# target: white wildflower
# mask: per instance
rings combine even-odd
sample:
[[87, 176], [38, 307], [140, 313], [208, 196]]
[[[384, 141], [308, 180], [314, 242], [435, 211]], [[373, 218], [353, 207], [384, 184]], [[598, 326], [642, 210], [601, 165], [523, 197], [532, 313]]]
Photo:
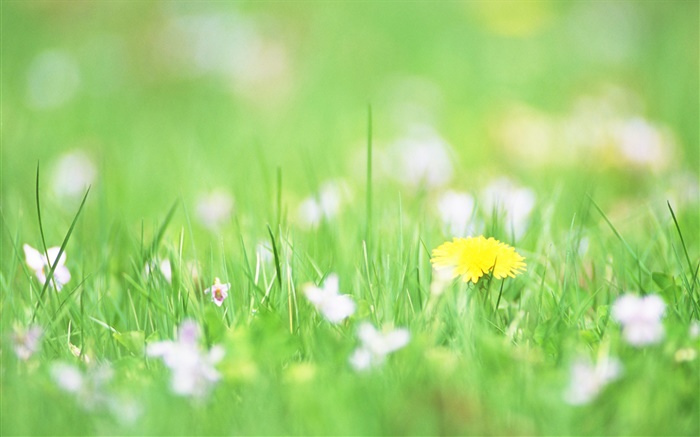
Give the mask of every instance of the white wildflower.
[[535, 193], [529, 188], [518, 186], [506, 178], [499, 178], [490, 183], [483, 191], [481, 196], [483, 208], [487, 214], [495, 213], [507, 226], [508, 231], [513, 231], [516, 239], [522, 238], [529, 224], [529, 218], [530, 214], [534, 208], [536, 201]]
[[691, 339], [695, 339], [699, 337], [700, 337], [700, 321], [695, 320], [691, 322], [689, 329], [688, 334]]
[[28, 267], [33, 270], [42, 287], [46, 283], [47, 275], [50, 271], [49, 262], [49, 258], [51, 261], [51, 265], [56, 265], [54, 271], [53, 278], [50, 285], [55, 286], [57, 291], [60, 291], [63, 286], [71, 279], [71, 275], [69, 271], [65, 266], [66, 255], [64, 251], [58, 261], [57, 258], [60, 248], [58, 247], [52, 247], [47, 249], [48, 257], [25, 243], [23, 247], [25, 254], [25, 261]]
[[113, 376], [113, 370], [107, 363], [96, 367], [90, 368], [85, 374], [76, 366], [60, 362], [52, 364], [50, 371], [52, 377], [60, 389], [75, 395], [77, 399], [84, 409], [89, 410], [93, 410], [109, 404], [111, 397], [106, 391], [105, 387], [111, 380]]
[[184, 396], [204, 397], [212, 387], [221, 377], [214, 365], [224, 357], [224, 349], [218, 345], [213, 346], [208, 352], [203, 351], [198, 344], [200, 333], [199, 327], [194, 321], [186, 320], [180, 325], [177, 341], [162, 341], [149, 344], [146, 351], [148, 356], [162, 358], [164, 363], [172, 371], [171, 388], [174, 393]]
[[15, 327], [12, 337], [13, 349], [18, 358], [25, 361], [29, 360], [39, 349], [40, 345], [40, 341], [43, 334], [43, 329], [37, 325], [32, 325], [27, 328]]
[[229, 219], [232, 213], [234, 204], [232, 196], [225, 191], [221, 190], [217, 190], [207, 195], [201, 196], [197, 203], [196, 209], [196, 213], [199, 220], [203, 225], [211, 230], [216, 230]]
[[595, 366], [585, 359], [578, 359], [572, 364], [570, 380], [569, 386], [564, 396], [567, 403], [574, 405], [578, 405], [587, 404], [597, 397], [600, 391], [609, 383], [620, 377], [622, 370], [622, 365], [617, 359], [611, 358], [605, 358], [600, 360]]
[[438, 199], [437, 208], [442, 221], [445, 234], [455, 237], [466, 237], [471, 235], [476, 232], [473, 221], [473, 217], [475, 202], [473, 197], [466, 193], [457, 192], [449, 190]]
[[92, 160], [85, 152], [77, 150], [64, 154], [55, 165], [52, 176], [52, 188], [54, 192], [58, 197], [63, 199], [78, 198], [84, 195], [85, 191], [95, 180], [97, 173], [96, 167]]
[[324, 220], [330, 220], [336, 217], [341, 211], [342, 204], [350, 198], [350, 193], [349, 189], [345, 183], [341, 181], [328, 181], [322, 184], [317, 195], [310, 196], [304, 199], [299, 205], [297, 212], [298, 221], [307, 228], [312, 228], [316, 227]]
[[452, 164], [453, 160], [450, 156], [450, 147], [447, 142], [436, 133], [432, 128], [425, 126], [413, 126], [406, 136], [394, 142], [390, 155], [384, 164], [389, 169], [389, 173], [405, 185], [414, 188], [424, 185], [429, 188], [433, 188], [443, 186], [451, 180], [453, 172]]
[[361, 371], [380, 365], [388, 354], [400, 349], [407, 345], [410, 339], [410, 334], [408, 330], [404, 328], [395, 329], [384, 333], [380, 332], [370, 323], [364, 322], [359, 326], [358, 334], [361, 344], [355, 351], [350, 358], [350, 363], [356, 370]]
[[355, 303], [349, 295], [343, 295], [339, 294], [339, 280], [337, 274], [329, 274], [325, 280], [322, 289], [312, 284], [304, 284], [303, 289], [304, 293], [307, 298], [328, 321], [335, 324], [339, 323], [354, 313], [356, 308]]
[[638, 347], [658, 343], [664, 338], [664, 329], [661, 320], [665, 310], [665, 304], [661, 297], [657, 295], [650, 295], [643, 297], [639, 297], [631, 294], [627, 294], [618, 298], [614, 304], [612, 310], [612, 317], [621, 324], [623, 328], [623, 336], [626, 341], [633, 346]]

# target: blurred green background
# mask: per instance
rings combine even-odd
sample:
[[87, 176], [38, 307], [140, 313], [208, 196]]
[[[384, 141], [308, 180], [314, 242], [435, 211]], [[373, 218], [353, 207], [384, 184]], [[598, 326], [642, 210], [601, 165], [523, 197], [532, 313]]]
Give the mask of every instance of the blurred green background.
[[[691, 256], [697, 253], [699, 225], [699, 5], [698, 1], [266, 2], [1, 1], [1, 188], [4, 313], [24, 323], [34, 307], [31, 272], [22, 271], [21, 243], [39, 246], [35, 193], [36, 165], [40, 162], [42, 217], [48, 247], [62, 243], [87, 184], [93, 187], [66, 252], [81, 305], [62, 295], [69, 306], [47, 340], [45, 358], [70, 357], [64, 347], [66, 324], [84, 320], [83, 306], [124, 332], [140, 330], [166, 338], [181, 320], [158, 314], [160, 326], [134, 327], [126, 300], [129, 274], [143, 283], [144, 244], [150, 243], [174, 202], [182, 201], [155, 258], [200, 262], [201, 278], [193, 279], [183, 267], [181, 284], [196, 290], [216, 275], [233, 284], [225, 320], [232, 359], [265, 364], [261, 378], [248, 382], [236, 406], [238, 431], [280, 433], [295, 419], [298, 432], [434, 433], [444, 413], [445, 433], [601, 433], [697, 431], [697, 395], [686, 382], [697, 379], [697, 362], [678, 368], [670, 357], [676, 342], [645, 355], [625, 348], [631, 382], [591, 409], [560, 410], [563, 377], [549, 365], [563, 366], [574, 350], [592, 351], [618, 327], [607, 323], [610, 299], [627, 289], [658, 290], [593, 209], [586, 194], [590, 194], [658, 278], [678, 281], [685, 268], [665, 201], [674, 205]], [[503, 176], [535, 193], [528, 234], [515, 238], [487, 221], [486, 232], [512, 244], [527, 257], [529, 273], [506, 287], [502, 308], [519, 312], [521, 292], [535, 297], [523, 307], [534, 315], [523, 323], [523, 343], [517, 347], [445, 304], [447, 329], [435, 331], [396, 296], [429, 294], [429, 250], [451, 235], [439, 232], [434, 200], [448, 188], [476, 195]], [[281, 177], [282, 228], [277, 234], [293, 253], [288, 288], [336, 270], [345, 292], [354, 294], [367, 317], [365, 265], [373, 265], [375, 285], [387, 291], [379, 311], [385, 322], [411, 327], [415, 339], [401, 366], [359, 380], [346, 369], [353, 327], [335, 331], [311, 318], [311, 307], [302, 303], [301, 335], [286, 337], [285, 319], [254, 319], [244, 302], [255, 294], [246, 270], [256, 259], [243, 260], [239, 237], [250, 251], [277, 223], [278, 173]], [[203, 407], [192, 417], [189, 403], [174, 407], [163, 382], [146, 382], [145, 363], [121, 348], [104, 328], [85, 319], [77, 338], [99, 359], [114, 360], [129, 380], [125, 390], [139, 386], [153, 412], [141, 432], [231, 431]], [[315, 233], [297, 232], [299, 206], [331, 179], [348, 188], [349, 206]], [[374, 161], [374, 231], [380, 242], [364, 254], [367, 111], [372, 106]], [[102, 431], [75, 410], [56, 408], [46, 421], [26, 421], [20, 413], [8, 428], [49, 433], [56, 422], [77, 433]], [[54, 386], [49, 398], [42, 389], [25, 390], [24, 379], [7, 379], [6, 393], [23, 398], [27, 416], [61, 398]], [[422, 141], [445, 146], [450, 169], [425, 175], [411, 156], [429, 161], [435, 151], [411, 148]], [[202, 199], [211, 192], [223, 193], [209, 204], [226, 223], [209, 227], [199, 212]], [[678, 305], [678, 314], [669, 314], [672, 340], [686, 336], [689, 309]], [[575, 318], [558, 309], [565, 295], [584, 306]], [[537, 344], [540, 327], [556, 329], [557, 345]], [[579, 226], [591, 226], [590, 251], [580, 248]], [[158, 278], [153, 289], [168, 300], [170, 287]], [[308, 385], [303, 380], [309, 362], [320, 378]], [[228, 391], [212, 411], [229, 414]], [[567, 278], [585, 267], [590, 283]], [[158, 418], [169, 414], [177, 419], [164, 426]], [[259, 420], [259, 411], [270, 411], [270, 420]], [[475, 215], [486, 221], [488, 206]], [[209, 313], [225, 329], [213, 307]], [[13, 319], [1, 321], [8, 333]], [[185, 256], [176, 255], [183, 240]]]
[[[271, 207], [276, 167], [281, 167], [287, 200], [302, 197], [324, 179], [338, 176], [363, 178], [367, 104], [373, 105], [375, 148], [403, 134], [411, 124], [428, 124], [453, 147], [455, 162], [455, 185], [467, 190], [479, 188], [478, 178], [487, 170], [510, 174], [536, 187], [548, 189], [575, 173], [589, 180], [609, 175], [610, 163], [584, 152], [585, 159], [563, 159], [560, 152], [574, 147], [565, 135], [550, 134], [527, 142], [529, 121], [562, 125], [576, 117], [585, 97], [625, 117], [640, 117], [664, 129], [674, 139], [671, 157], [660, 172], [621, 164], [613, 169], [625, 177], [602, 185], [604, 190], [629, 192], [655, 186], [668, 175], [698, 171], [698, 3], [693, 1], [461, 2], [145, 2], [4, 1], [2, 7], [2, 194], [6, 211], [25, 210], [33, 203], [35, 163], [40, 160], [45, 176], [62, 153], [81, 149], [98, 164], [96, 187], [110, 211], [119, 211], [127, 221], [164, 212], [178, 195], [191, 202], [200, 192], [223, 186], [233, 191], [238, 211]], [[515, 115], [524, 115], [525, 127], [516, 124], [504, 141], [503, 126]], [[578, 141], [588, 141], [584, 130]]]

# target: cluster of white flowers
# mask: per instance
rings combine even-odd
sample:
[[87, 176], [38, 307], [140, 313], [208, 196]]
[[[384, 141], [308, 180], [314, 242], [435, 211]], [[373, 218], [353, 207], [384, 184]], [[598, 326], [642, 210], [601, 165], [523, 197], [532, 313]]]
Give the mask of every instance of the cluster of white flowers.
[[52, 266], [56, 265], [51, 283], [51, 287], [55, 285], [56, 291], [60, 291], [65, 284], [71, 279], [71, 275], [69, 271], [65, 266], [66, 256], [65, 252], [62, 253], [60, 258], [57, 258], [61, 247], [51, 247], [47, 249], [47, 256], [27, 244], [24, 244], [25, 261], [28, 267], [33, 270], [42, 287], [46, 282], [48, 274]]
[[172, 67], [173, 72], [199, 76], [208, 75], [220, 77], [231, 86], [232, 91], [254, 103], [274, 103], [285, 98], [293, 87], [291, 62], [286, 45], [282, 39], [262, 32], [262, 28], [254, 18], [246, 14], [230, 10], [225, 13], [215, 12], [173, 14], [157, 37], [156, 44], [160, 46], [159, 52], [165, 55], [164, 61]]
[[160, 357], [172, 373], [171, 388], [174, 393], [184, 396], [204, 397], [215, 383], [219, 381], [221, 376], [214, 366], [225, 356], [223, 346], [215, 345], [208, 351], [204, 351], [199, 347], [200, 329], [196, 322], [187, 319], [179, 327], [177, 341], [164, 341], [152, 343], [147, 346], [146, 352], [149, 357]]
[[642, 298], [632, 294], [625, 294], [617, 299], [612, 308], [612, 317], [623, 326], [623, 337], [632, 346], [639, 347], [658, 343], [664, 338], [664, 329], [661, 319], [665, 311], [665, 302], [657, 295], [649, 295]]
[[109, 403], [110, 397], [106, 390], [106, 386], [111, 380], [113, 376], [113, 369], [107, 364], [91, 367], [85, 373], [79, 368], [74, 365], [62, 362], [58, 362], [53, 364], [50, 371], [52, 377], [58, 386], [65, 391], [74, 394], [79, 402], [84, 408], [92, 410], [101, 406]]
[[599, 164], [648, 169], [656, 171], [666, 169], [674, 157], [675, 143], [669, 129], [662, 125], [646, 119], [640, 115], [642, 106], [637, 96], [619, 87], [609, 86], [598, 94], [579, 97], [573, 104], [570, 112], [560, 117], [552, 116], [520, 104], [514, 105], [505, 112], [494, 128], [496, 138], [513, 157], [522, 158], [519, 162], [542, 164], [575, 164], [582, 158], [592, 157]]
[[[398, 329], [383, 333], [380, 332], [368, 322], [364, 322], [359, 326], [358, 334], [361, 344], [355, 351], [349, 360], [352, 367], [359, 371], [368, 369], [381, 364], [388, 354], [405, 346], [410, 338], [408, 330], [404, 328]], [[305, 296], [330, 323], [337, 324], [354, 314], [357, 306], [349, 295], [339, 295], [339, 281], [336, 274], [329, 274], [325, 280], [322, 289], [312, 284], [305, 284], [303, 288]]]
[[340, 213], [343, 203], [350, 199], [350, 191], [346, 183], [342, 181], [328, 181], [322, 184], [317, 195], [310, 196], [302, 200], [298, 207], [297, 216], [299, 223], [306, 228], [312, 228], [316, 227], [324, 220], [332, 220]]
[[565, 393], [565, 399], [569, 404], [576, 405], [580, 405], [588, 403], [595, 399], [603, 388], [611, 382], [619, 378], [622, 372], [622, 365], [617, 359], [611, 358], [604, 358], [600, 360], [594, 366], [589, 360], [580, 358], [571, 365], [570, 385]]

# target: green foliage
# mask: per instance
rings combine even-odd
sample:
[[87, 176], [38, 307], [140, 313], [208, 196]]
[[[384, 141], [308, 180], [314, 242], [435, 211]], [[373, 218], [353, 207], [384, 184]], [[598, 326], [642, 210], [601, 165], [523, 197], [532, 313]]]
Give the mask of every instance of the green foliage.
[[[381, 2], [152, 2], [1, 1], [2, 65], [0, 208], [0, 435], [312, 435], [468, 435], [698, 435], [700, 431], [700, 340], [688, 331], [700, 318], [700, 211], [698, 207], [698, 2], [689, 2]], [[526, 258], [527, 271], [518, 277], [471, 284], [453, 281], [436, 288], [429, 252], [453, 236], [442, 222], [437, 203], [448, 188], [475, 196], [471, 222], [485, 233], [511, 245]], [[159, 342], [176, 340], [179, 327], [188, 319], [200, 325], [202, 352], [222, 346], [226, 355], [215, 365], [222, 378], [200, 399], [173, 394], [170, 369], [147, 351]], [[391, 148], [413, 128], [428, 125], [451, 146], [452, 180], [441, 186], [393, 173], [407, 157]], [[627, 344], [612, 311], [616, 298], [627, 293], [661, 296], [666, 304], [663, 341], [640, 349]], [[350, 364], [362, 322], [409, 329], [412, 340], [371, 371], [357, 373]], [[618, 138], [601, 127], [611, 119], [628, 127], [641, 120], [670, 147], [666, 162], [634, 163], [612, 145]], [[574, 361], [619, 358], [624, 372], [583, 406], [564, 402]], [[537, 199], [522, 235], [497, 206], [488, 207], [480, 193], [499, 174], [533, 189]], [[339, 293], [352, 295], [357, 311], [338, 325], [329, 323], [304, 295], [305, 283], [321, 284], [331, 272], [339, 275]], [[73, 277], [59, 293], [25, 264], [24, 243], [41, 249], [59, 245]], [[56, 170], [68, 152], [83, 152], [96, 166], [90, 189], [61, 194]], [[109, 400], [91, 399], [88, 389], [72, 393], [57, 385], [56, 363], [71, 364], [87, 382], [104, 365], [114, 373], [100, 390]], [[320, 203], [329, 180], [348, 185], [338, 212], [305, 227], [298, 215], [301, 203], [310, 198]], [[202, 198], [219, 189], [235, 200], [223, 219], [209, 225], [200, 213]], [[17, 333], [34, 323], [44, 329], [38, 352], [25, 361], [14, 352]], [[217, 278], [232, 286], [220, 307], [204, 292]], [[648, 137], [633, 137], [641, 149]]]

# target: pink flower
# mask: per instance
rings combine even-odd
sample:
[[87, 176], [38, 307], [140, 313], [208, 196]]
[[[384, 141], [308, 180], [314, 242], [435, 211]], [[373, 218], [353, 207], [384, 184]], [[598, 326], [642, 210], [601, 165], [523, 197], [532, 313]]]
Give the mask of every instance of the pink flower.
[[204, 291], [205, 294], [211, 294], [212, 302], [214, 302], [217, 306], [221, 306], [223, 302], [228, 296], [228, 291], [230, 288], [230, 283], [222, 284], [217, 276], [213, 285], [205, 290]]

